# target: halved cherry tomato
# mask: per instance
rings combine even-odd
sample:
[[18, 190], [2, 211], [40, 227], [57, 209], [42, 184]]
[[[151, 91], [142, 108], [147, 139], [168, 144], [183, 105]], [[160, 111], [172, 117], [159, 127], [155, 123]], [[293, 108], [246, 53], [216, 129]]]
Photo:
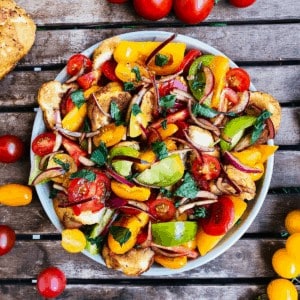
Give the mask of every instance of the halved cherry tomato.
[[176, 211], [176, 209], [173, 201], [167, 198], [157, 198], [149, 203], [149, 211], [152, 216], [156, 219], [157, 219], [161, 221], [169, 221], [174, 218]]
[[253, 4], [256, 0], [229, 0], [229, 3], [237, 7], [242, 8], [247, 7]]
[[9, 135], [6, 135], [0, 136], [0, 162], [5, 163], [11, 163], [15, 162], [19, 159], [20, 159], [24, 152], [24, 145], [22, 141], [19, 137], [12, 135], [7, 134]]
[[137, 237], [137, 239], [136, 244], [140, 245], [144, 242], [145, 242], [148, 236], [148, 231], [147, 227], [144, 227], [140, 232]]
[[233, 68], [229, 70], [226, 75], [226, 79], [229, 87], [238, 92], [242, 92], [249, 89], [250, 85], [250, 77], [249, 75], [244, 69], [240, 68]]
[[96, 85], [99, 79], [99, 75], [100, 75], [98, 71], [92, 71], [80, 76], [77, 80], [77, 82], [82, 89], [85, 90], [89, 89], [91, 86]]
[[61, 101], [60, 108], [61, 112], [63, 117], [75, 107], [75, 106], [74, 102], [73, 102], [71, 97], [68, 97], [66, 98]]
[[77, 166], [81, 165], [80, 164], [79, 157], [82, 156], [86, 157], [88, 153], [82, 149], [80, 148], [78, 144], [66, 138], [63, 138], [62, 143], [64, 147], [69, 154], [74, 160]]
[[101, 65], [101, 69], [105, 77], [111, 81], [119, 81], [119, 80], [115, 73], [115, 69], [117, 65], [116, 61], [112, 60], [107, 60], [109, 61], [104, 62], [102, 66]]
[[231, 199], [225, 196], [221, 196], [216, 203], [211, 204], [208, 209], [208, 217], [200, 219], [199, 221], [205, 233], [212, 235], [222, 235], [226, 233], [229, 229], [234, 219], [234, 205]]
[[41, 296], [48, 298], [54, 298], [59, 296], [64, 290], [66, 286], [66, 279], [65, 274], [58, 268], [54, 267], [50, 267], [46, 269], [39, 273], [37, 280], [37, 289]]
[[217, 158], [210, 155], [204, 154], [202, 154], [201, 159], [202, 157], [202, 161], [201, 161], [197, 159], [194, 160], [192, 166], [192, 173], [196, 180], [199, 181], [208, 180], [212, 180], [218, 177], [220, 173], [221, 169], [220, 164]]
[[6, 225], [0, 225], [0, 256], [1, 256], [9, 252], [14, 246], [16, 238], [15, 231], [10, 227]]
[[76, 54], [72, 56], [71, 56], [67, 63], [67, 73], [72, 76], [77, 75], [82, 69], [83, 67], [83, 73], [88, 72], [92, 69], [92, 62], [89, 58], [82, 54]]
[[43, 156], [48, 154], [52, 152], [55, 144], [56, 136], [53, 132], [46, 132], [41, 134], [40, 134], [33, 140], [32, 145], [32, 150], [35, 154], [39, 156]]
[[201, 51], [197, 49], [192, 49], [185, 55], [184, 59], [181, 63], [177, 71], [178, 72], [182, 70], [183, 70], [184, 73], [187, 73], [192, 63], [197, 57], [201, 55]]

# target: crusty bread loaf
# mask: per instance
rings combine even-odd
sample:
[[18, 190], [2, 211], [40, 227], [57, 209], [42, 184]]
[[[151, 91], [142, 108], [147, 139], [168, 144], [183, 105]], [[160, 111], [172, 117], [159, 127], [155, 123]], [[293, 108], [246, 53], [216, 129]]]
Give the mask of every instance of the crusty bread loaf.
[[35, 38], [36, 26], [32, 19], [27, 14], [24, 9], [20, 8], [13, 0], [0, 0], [0, 80], [9, 72], [13, 69], [20, 59], [24, 57], [28, 53], [32, 46], [34, 42]]

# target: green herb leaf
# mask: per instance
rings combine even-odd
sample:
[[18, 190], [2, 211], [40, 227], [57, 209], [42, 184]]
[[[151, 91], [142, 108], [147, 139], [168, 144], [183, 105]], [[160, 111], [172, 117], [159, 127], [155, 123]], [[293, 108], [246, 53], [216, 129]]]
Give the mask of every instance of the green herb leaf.
[[83, 178], [87, 180], [92, 182], [95, 181], [96, 177], [96, 175], [93, 171], [86, 169], [82, 169], [76, 172], [71, 174], [70, 177], [71, 179], [76, 178]]
[[96, 245], [97, 249], [101, 249], [102, 247], [102, 245], [104, 241], [104, 237], [100, 235], [94, 238], [88, 237], [87, 236], [87, 241], [92, 245]]
[[172, 198], [172, 192], [169, 190], [165, 188], [160, 188], [160, 193], [164, 196], [168, 198]]
[[262, 132], [264, 128], [265, 119], [266, 121], [272, 115], [269, 111], [265, 110], [257, 117], [256, 122], [255, 122], [253, 131], [251, 137], [251, 142], [252, 144], [256, 142], [259, 138], [262, 133]]
[[111, 226], [109, 230], [115, 240], [118, 241], [121, 246], [128, 241], [131, 236], [131, 231], [127, 228], [120, 226]]
[[193, 90], [202, 89], [205, 87], [205, 82], [195, 81], [193, 81], [192, 84], [192, 88]]
[[169, 60], [168, 56], [158, 53], [155, 57], [155, 65], [158, 66], [162, 67], [163, 66], [167, 64]]
[[91, 130], [91, 129], [88, 118], [86, 118], [84, 119], [83, 130], [85, 132], [90, 132]]
[[207, 209], [204, 207], [196, 207], [194, 211], [194, 213], [195, 217], [200, 218], [205, 218], [207, 215]]
[[136, 104], [133, 104], [132, 108], [132, 112], [134, 116], [136, 116], [140, 113], [142, 112], [140, 106], [139, 105], [135, 103]]
[[112, 119], [114, 119], [117, 126], [123, 124], [121, 112], [118, 106], [115, 101], [112, 101], [110, 105], [110, 112]]
[[64, 171], [68, 172], [70, 169], [70, 164], [68, 163], [66, 163], [59, 159], [55, 157], [54, 156], [53, 160], [56, 164], [60, 165]]
[[106, 146], [105, 143], [101, 142], [97, 149], [94, 150], [91, 155], [90, 159], [97, 164], [97, 165], [102, 166], [106, 163], [108, 155], [108, 151]]
[[78, 109], [80, 109], [82, 105], [86, 102], [84, 96], [83, 92], [82, 90], [79, 90], [75, 91], [71, 93], [71, 97], [72, 101]]
[[52, 188], [50, 189], [49, 198], [54, 199], [57, 195], [59, 191], [56, 189]]
[[162, 121], [161, 124], [162, 127], [165, 131], [167, 128], [167, 119], [166, 119]]
[[176, 100], [176, 96], [171, 94], [160, 98], [159, 101], [159, 105], [163, 108], [168, 109], [173, 107], [174, 105]]
[[192, 177], [188, 172], [186, 172], [183, 179], [183, 184], [176, 190], [174, 194], [175, 196], [184, 197], [192, 199], [196, 198], [196, 196], [199, 191], [198, 187], [197, 187], [196, 183]]
[[123, 87], [124, 85], [124, 90], [127, 91], [131, 91], [135, 90], [135, 86], [134, 86], [133, 82], [124, 82]]
[[159, 142], [156, 142], [152, 143], [152, 149], [156, 155], [159, 160], [160, 160], [167, 157], [168, 155], [168, 151], [165, 143], [163, 142], [157, 141]]
[[132, 68], [131, 71], [132, 72], [134, 73], [136, 77], [136, 81], [141, 81], [141, 76], [139, 68], [136, 66]]
[[208, 118], [212, 118], [216, 117], [219, 113], [219, 112], [205, 105], [199, 104], [201, 103], [196, 103], [196, 104], [192, 106], [192, 111], [195, 116], [200, 116], [198, 115]]

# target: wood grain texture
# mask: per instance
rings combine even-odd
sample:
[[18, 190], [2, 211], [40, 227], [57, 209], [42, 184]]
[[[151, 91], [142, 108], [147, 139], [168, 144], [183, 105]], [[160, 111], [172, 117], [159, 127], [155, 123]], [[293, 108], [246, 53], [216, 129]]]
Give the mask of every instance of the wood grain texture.
[[[48, 25], [52, 26], [64, 24], [73, 25], [95, 25], [93, 24], [105, 25], [112, 24], [111, 22], [113, 19], [113, 24], [121, 26], [127, 23], [134, 24], [141, 24], [145, 25], [154, 23], [143, 19], [136, 14], [131, 4], [119, 5], [108, 4], [107, 1], [87, 0], [83, 2], [79, 0], [73, 0], [71, 6], [69, 0], [56, 1], [55, 5], [57, 9], [53, 10], [53, 1], [45, 0], [17, 0], [17, 2], [25, 8], [33, 17], [36, 23], [40, 26]], [[216, 22], [252, 22], [260, 20], [276, 21], [290, 19], [288, 20], [299, 19], [300, 6], [298, 1], [286, 0], [283, 5], [281, 0], [267, 1], [258, 0], [256, 4], [245, 9], [238, 9], [233, 7], [224, 1], [220, 1], [206, 20], [207, 23]], [[157, 22], [156, 24], [166, 22], [179, 25], [183, 24], [176, 19], [172, 12], [168, 17]]]

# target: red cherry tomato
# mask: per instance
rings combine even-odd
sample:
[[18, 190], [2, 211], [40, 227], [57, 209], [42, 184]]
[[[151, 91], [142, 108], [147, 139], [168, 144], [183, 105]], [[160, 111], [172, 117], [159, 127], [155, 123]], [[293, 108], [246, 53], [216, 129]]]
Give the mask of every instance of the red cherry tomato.
[[107, 0], [108, 2], [118, 4], [122, 4], [127, 2], [129, 0]]
[[247, 7], [253, 4], [256, 0], [229, 0], [229, 3], [237, 7], [242, 8]]
[[101, 65], [101, 69], [105, 77], [111, 81], [119, 81], [119, 80], [115, 73], [115, 69], [117, 65], [117, 63], [113, 60], [109, 60], [105, 62], [104, 62], [102, 66]]
[[190, 24], [196, 24], [201, 22], [208, 17], [214, 6], [214, 0], [175, 0], [173, 6], [173, 7], [175, 14], [178, 18], [180, 20], [185, 23]]
[[92, 62], [89, 58], [82, 54], [76, 54], [72, 56], [71, 56], [67, 63], [67, 73], [72, 76], [77, 75], [81, 70], [82, 72], [82, 74], [87, 72], [91, 71], [92, 67]]
[[80, 76], [77, 80], [77, 82], [82, 89], [85, 90], [86, 90], [92, 86], [97, 84], [97, 83], [99, 79], [99, 72], [97, 71], [92, 71]]
[[60, 108], [62, 115], [63, 116], [64, 116], [69, 112], [75, 107], [75, 105], [71, 98], [72, 97], [65, 97], [67, 98], [63, 98], [60, 104]]
[[211, 204], [208, 210], [208, 217], [200, 219], [200, 223], [205, 233], [212, 235], [222, 235], [226, 233], [229, 229], [234, 219], [234, 205], [231, 199], [225, 196], [221, 196], [216, 203]]
[[19, 137], [12, 135], [2, 135], [4, 136], [0, 136], [0, 162], [5, 163], [11, 163], [15, 162], [19, 159], [20, 159], [24, 152], [24, 145], [22, 141]]
[[178, 69], [176, 72], [183, 70], [184, 73], [187, 73], [192, 63], [197, 57], [201, 55], [201, 51], [197, 49], [192, 49], [188, 51], [188, 52], [185, 56]]
[[81, 164], [79, 160], [80, 155], [81, 156], [85, 157], [88, 153], [84, 150], [80, 148], [80, 147], [77, 143], [70, 140], [66, 138], [63, 138], [62, 143], [64, 147], [68, 153], [74, 160], [78, 167]]
[[54, 298], [59, 296], [64, 290], [66, 286], [66, 279], [65, 274], [58, 268], [54, 267], [50, 267], [46, 269], [39, 273], [37, 280], [37, 289], [41, 296], [45, 297], [46, 298]]
[[217, 158], [210, 155], [204, 154], [202, 154], [201, 159], [202, 157], [202, 161], [201, 161], [197, 159], [194, 160], [192, 166], [192, 173], [196, 180], [202, 182], [200, 181], [207, 180], [212, 180], [218, 177], [220, 174], [221, 169], [220, 164]]
[[43, 156], [48, 154], [52, 152], [55, 144], [56, 136], [54, 133], [50, 132], [48, 132], [40, 134], [33, 140], [32, 145], [32, 150], [35, 154], [39, 156]]
[[226, 79], [229, 87], [238, 92], [242, 92], [249, 89], [250, 85], [250, 77], [249, 75], [244, 69], [240, 68], [233, 68], [229, 70], [226, 75]]
[[156, 219], [157, 219], [161, 221], [169, 221], [174, 218], [176, 211], [176, 209], [173, 201], [169, 199], [165, 198], [157, 198], [149, 203], [149, 211], [152, 216]]
[[147, 227], [144, 227], [139, 233], [137, 237], [136, 244], [140, 245], [145, 242], [148, 236], [148, 231]]
[[171, 10], [172, 6], [173, 0], [133, 0], [133, 4], [136, 12], [137, 12], [137, 14], [146, 19], [154, 21], [157, 20], [161, 19], [168, 15]]
[[13, 247], [15, 243], [16, 237], [14, 230], [10, 227], [6, 225], [0, 225], [0, 256], [1, 256], [9, 252]]

